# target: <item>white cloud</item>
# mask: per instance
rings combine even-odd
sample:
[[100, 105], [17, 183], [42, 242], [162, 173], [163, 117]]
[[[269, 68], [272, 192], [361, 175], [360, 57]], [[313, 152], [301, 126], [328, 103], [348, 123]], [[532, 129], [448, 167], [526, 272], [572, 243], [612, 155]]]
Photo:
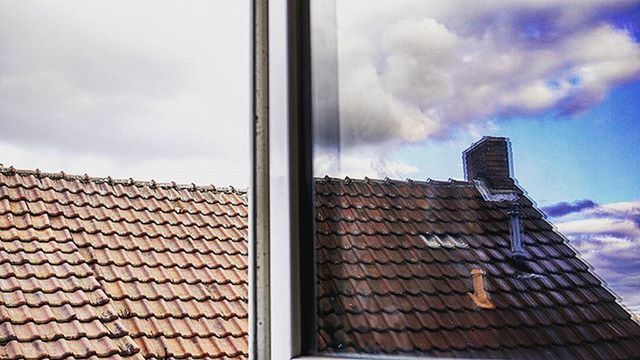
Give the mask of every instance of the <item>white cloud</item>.
[[640, 215], [640, 200], [635, 201], [619, 202], [614, 203], [604, 204], [594, 209], [589, 209], [589, 212], [600, 214], [615, 214], [624, 216], [625, 215]]
[[[169, 182], [174, 181], [180, 184], [188, 184], [226, 186], [242, 187], [246, 188], [248, 184], [249, 163], [240, 155], [229, 154], [227, 158], [219, 159], [203, 156], [189, 156], [158, 157], [137, 161], [120, 161], [116, 158], [109, 156], [76, 154], [71, 156], [63, 150], [31, 148], [27, 148], [4, 143], [0, 143], [1, 164], [7, 167], [13, 166], [19, 169], [39, 169], [44, 172], [58, 172], [63, 171], [68, 174], [77, 175], [87, 174], [96, 177], [105, 177], [110, 176], [117, 179], [154, 180], [160, 182]], [[9, 163], [5, 159], [11, 159]]]
[[[640, 216], [640, 200], [617, 202], [602, 204], [596, 204], [588, 200], [582, 200], [593, 205], [580, 207], [572, 211], [568, 211], [559, 216], [555, 216], [555, 219], [563, 223], [569, 223], [586, 219], [604, 220], [611, 219], [620, 219], [625, 220], [633, 218], [635, 216]], [[554, 205], [549, 206], [554, 208]]]
[[[505, 115], [533, 115], [549, 111], [571, 114], [587, 109], [600, 101], [611, 88], [640, 76], [640, 47], [626, 30], [615, 28], [599, 16], [607, 11], [623, 11], [630, 1], [567, 1], [563, 2], [535, 1], [430, 2], [407, 0], [393, 1], [338, 1], [337, 12], [337, 58], [341, 137], [340, 141], [342, 149], [364, 145], [390, 146], [446, 137], [456, 130], [476, 128], [493, 117]], [[324, 80], [323, 69], [319, 69], [317, 76]], [[321, 52], [320, 57], [332, 56]]]
[[577, 220], [558, 224], [558, 229], [565, 234], [578, 234], [582, 233], [601, 234], [609, 234], [614, 233], [619, 234], [623, 234], [627, 236], [640, 236], [640, 230], [634, 221], [608, 218], [591, 218], [589, 219]]
[[334, 154], [324, 152], [320, 152], [314, 158], [314, 173], [320, 176], [328, 175], [335, 177], [339, 177], [362, 178], [367, 177], [380, 178], [405, 179], [406, 177], [418, 172], [418, 168], [404, 162], [393, 160], [389, 160], [380, 155], [356, 154], [344, 154], [339, 157]]

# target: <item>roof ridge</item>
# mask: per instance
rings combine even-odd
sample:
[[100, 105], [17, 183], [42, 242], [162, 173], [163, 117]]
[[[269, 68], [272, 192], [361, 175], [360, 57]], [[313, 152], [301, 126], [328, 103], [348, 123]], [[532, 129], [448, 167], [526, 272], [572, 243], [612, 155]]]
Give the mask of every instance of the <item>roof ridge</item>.
[[371, 178], [367, 177], [363, 178], [352, 178], [348, 176], [343, 178], [327, 176], [321, 177], [314, 177], [314, 179], [327, 183], [331, 182], [358, 183], [390, 184], [402, 186], [411, 186], [415, 184], [424, 185], [440, 185], [447, 186], [456, 185], [465, 186], [474, 185], [473, 181], [462, 180], [450, 178], [447, 180], [437, 180], [429, 178], [425, 180], [419, 180], [408, 178], [403, 180], [399, 179], [392, 179], [388, 177], [381, 179]]
[[23, 169], [17, 169], [12, 166], [6, 167], [0, 164], [0, 174], [7, 175], [34, 176], [38, 178], [49, 178], [53, 180], [58, 180], [79, 181], [85, 183], [90, 182], [98, 184], [106, 183], [111, 185], [116, 184], [128, 186], [169, 189], [184, 190], [204, 192], [227, 193], [235, 193], [242, 195], [247, 194], [247, 189], [243, 188], [236, 188], [231, 185], [224, 187], [218, 187], [214, 185], [196, 185], [195, 183], [187, 184], [178, 184], [174, 182], [157, 182], [153, 179], [148, 181], [136, 180], [132, 178], [126, 179], [114, 179], [109, 176], [105, 177], [94, 177], [87, 174], [81, 175], [74, 175], [66, 174], [63, 170], [57, 173], [47, 172], [43, 172], [36, 168], [35, 170]]

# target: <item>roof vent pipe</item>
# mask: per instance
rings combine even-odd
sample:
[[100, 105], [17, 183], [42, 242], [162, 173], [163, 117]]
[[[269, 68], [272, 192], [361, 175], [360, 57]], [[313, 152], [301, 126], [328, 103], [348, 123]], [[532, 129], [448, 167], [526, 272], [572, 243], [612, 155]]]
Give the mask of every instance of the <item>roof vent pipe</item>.
[[516, 203], [508, 213], [510, 218], [511, 252], [511, 256], [514, 258], [520, 258], [525, 257], [525, 253], [523, 249], [522, 242], [521, 234], [520, 213], [520, 207]]
[[470, 293], [469, 295], [473, 301], [478, 307], [486, 309], [492, 309], [496, 307], [490, 299], [488, 294], [485, 289], [484, 277], [485, 273], [482, 269], [472, 269], [471, 273], [473, 284], [473, 293]]

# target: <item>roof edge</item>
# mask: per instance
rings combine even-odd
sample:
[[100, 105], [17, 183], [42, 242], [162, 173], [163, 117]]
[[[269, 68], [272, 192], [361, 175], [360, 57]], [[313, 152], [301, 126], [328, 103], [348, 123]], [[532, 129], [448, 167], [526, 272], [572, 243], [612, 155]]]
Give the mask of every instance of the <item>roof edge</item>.
[[486, 142], [493, 141], [510, 143], [510, 138], [506, 137], [494, 136], [482, 136], [482, 138], [478, 140], [473, 143], [466, 149], [462, 152], [463, 156], [467, 153], [472, 151], [477, 148], [481, 145]]
[[428, 185], [455, 186], [475, 186], [472, 181], [461, 180], [449, 178], [448, 180], [436, 180], [429, 178], [425, 180], [416, 180], [409, 178], [403, 180], [387, 178], [383, 179], [374, 179], [367, 177], [362, 179], [358, 178], [353, 178], [347, 177], [343, 178], [331, 177], [327, 175], [323, 177], [314, 177], [315, 180], [326, 183], [335, 182], [340, 182], [347, 183], [351, 182], [377, 184], [389, 184], [399, 186]]
[[0, 174], [7, 175], [34, 176], [37, 178], [49, 178], [53, 180], [60, 180], [77, 181], [85, 183], [90, 182], [98, 184], [108, 184], [112, 185], [116, 184], [128, 186], [169, 189], [183, 190], [204, 192], [227, 193], [235, 193], [241, 195], [247, 194], [247, 189], [242, 188], [238, 189], [232, 186], [220, 187], [209, 185], [204, 186], [193, 184], [177, 184], [174, 182], [157, 182], [154, 180], [145, 181], [135, 180], [133, 178], [125, 179], [114, 179], [110, 177], [92, 177], [85, 173], [84, 175], [74, 175], [66, 174], [63, 170], [57, 173], [43, 172], [38, 169], [34, 170], [22, 169], [17, 169], [12, 166], [6, 167], [0, 164]]

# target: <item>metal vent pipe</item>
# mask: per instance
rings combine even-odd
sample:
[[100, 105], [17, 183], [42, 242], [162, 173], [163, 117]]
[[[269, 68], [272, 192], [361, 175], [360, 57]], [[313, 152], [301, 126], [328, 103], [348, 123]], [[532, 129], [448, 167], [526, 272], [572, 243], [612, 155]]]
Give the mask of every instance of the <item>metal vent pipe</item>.
[[511, 256], [515, 258], [518, 257], [525, 257], [525, 253], [523, 248], [521, 234], [520, 211], [520, 206], [516, 203], [508, 213], [510, 218], [510, 230], [511, 252]]

